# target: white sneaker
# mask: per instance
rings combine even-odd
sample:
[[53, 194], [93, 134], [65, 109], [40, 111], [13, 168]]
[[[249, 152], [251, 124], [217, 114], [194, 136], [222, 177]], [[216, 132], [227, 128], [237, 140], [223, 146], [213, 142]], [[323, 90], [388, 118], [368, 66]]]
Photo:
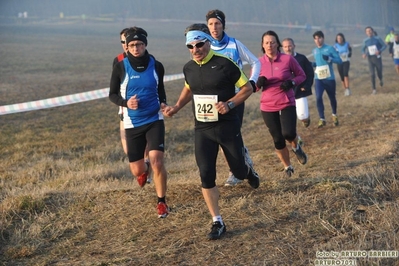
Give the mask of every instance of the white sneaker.
[[237, 178], [231, 173], [225, 183], [225, 186], [235, 186], [243, 182], [244, 181]]
[[290, 165], [284, 169], [284, 171], [287, 177], [291, 177], [294, 173], [294, 167], [293, 169], [292, 165]]
[[349, 88], [346, 88], [345, 91], [345, 96], [350, 96], [351, 94], [351, 92]]

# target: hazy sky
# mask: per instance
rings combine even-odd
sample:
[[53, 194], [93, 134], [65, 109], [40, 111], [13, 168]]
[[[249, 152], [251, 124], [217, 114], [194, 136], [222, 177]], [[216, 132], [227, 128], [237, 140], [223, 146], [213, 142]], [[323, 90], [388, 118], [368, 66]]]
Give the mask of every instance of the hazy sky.
[[207, 11], [213, 9], [220, 9], [226, 13], [227, 21], [244, 22], [255, 22], [281, 24], [289, 23], [303, 25], [307, 23], [313, 25], [322, 26], [328, 23], [335, 24], [384, 26], [388, 25], [399, 26], [399, 0], [321, 0], [249, 0], [243, 1], [221, 0], [217, 1], [213, 0], [192, 1], [182, 0], [152, 0], [144, 1], [132, 0], [120, 1], [98, 0], [18, 0], [0, 0], [0, 17], [16, 17], [19, 12], [27, 11], [29, 18], [59, 17], [60, 11], [66, 16], [80, 16], [84, 14], [88, 17], [104, 17], [116, 19], [124, 16], [128, 17], [147, 18], [187, 19], [192, 20], [204, 20]]

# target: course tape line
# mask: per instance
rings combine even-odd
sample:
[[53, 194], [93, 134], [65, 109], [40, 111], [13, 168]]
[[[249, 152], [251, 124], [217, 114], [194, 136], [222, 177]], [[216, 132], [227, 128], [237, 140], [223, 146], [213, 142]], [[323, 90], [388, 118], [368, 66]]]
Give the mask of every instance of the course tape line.
[[[57, 97], [40, 100], [15, 104], [0, 106], [0, 115], [5, 115], [15, 113], [37, 110], [50, 108], [67, 105], [83, 102], [104, 98], [108, 97], [109, 92], [109, 88], [102, 89], [85, 92]], [[176, 80], [184, 78], [184, 76], [181, 72], [180, 74], [168, 75], [164, 76], [164, 82]]]
[[[22, 103], [0, 106], [0, 115], [5, 115], [15, 113], [37, 110], [50, 108], [84, 102], [108, 97], [109, 88], [105, 88], [103, 89], [95, 90], [81, 93], [40, 100]], [[183, 79], [184, 77], [183, 73], [178, 74], [168, 75], [164, 76], [164, 82], [172, 81], [174, 80]], [[351, 47], [358, 47], [362, 44], [356, 44]], [[309, 57], [308, 58], [314, 55], [310, 54], [306, 56]], [[243, 63], [246, 64], [246, 62]]]

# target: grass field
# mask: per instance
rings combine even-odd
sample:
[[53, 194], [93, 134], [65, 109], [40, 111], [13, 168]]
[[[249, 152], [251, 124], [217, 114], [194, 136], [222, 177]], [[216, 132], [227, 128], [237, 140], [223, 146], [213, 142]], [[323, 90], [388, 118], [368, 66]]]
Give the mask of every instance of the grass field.
[[[242, 133], [261, 179], [261, 186], [254, 191], [247, 183], [236, 187], [223, 187], [228, 173], [227, 165], [219, 155], [217, 184], [221, 194], [221, 211], [228, 230], [225, 237], [217, 241], [205, 240], [212, 223], [202, 196], [199, 176], [193, 153], [193, 116], [188, 105], [173, 118], [166, 118], [166, 166], [168, 174], [167, 200], [172, 210], [167, 219], [157, 219], [156, 198], [153, 183], [141, 189], [130, 173], [120, 142], [117, 109], [107, 98], [83, 103], [36, 111], [0, 116], [0, 265], [314, 265], [321, 252], [362, 251], [399, 251], [399, 108], [399, 78], [387, 53], [383, 53], [384, 87], [372, 96], [367, 64], [357, 47], [351, 61], [350, 77], [352, 96], [344, 98], [344, 91], [337, 78], [338, 114], [341, 126], [334, 127], [329, 119], [325, 128], [317, 129], [317, 114], [314, 94], [309, 99], [312, 124], [306, 129], [298, 123], [298, 132], [305, 143], [304, 148], [309, 157], [308, 165], [302, 166], [294, 160], [295, 176], [286, 179], [274, 150], [272, 140], [261, 117], [259, 109], [259, 94], [254, 94], [247, 100]], [[37, 100], [108, 87], [113, 59], [121, 50], [118, 33], [126, 24], [60, 24], [55, 22], [24, 25], [0, 25], [0, 105]], [[181, 73], [183, 65], [191, 58], [184, 44], [184, 29], [191, 22], [143, 21], [130, 21], [131, 25], [143, 26], [148, 32], [148, 51], [164, 64], [167, 74]], [[261, 34], [271, 28], [235, 25], [227, 28], [227, 32], [244, 43], [254, 54], [259, 55]], [[297, 52], [309, 55], [314, 46], [311, 33], [293, 32], [276, 28], [280, 38], [293, 37], [297, 44]], [[399, 258], [353, 258], [357, 265], [399, 265]], [[174, 105], [183, 85], [183, 80], [166, 83], [168, 102]], [[341, 29], [348, 41], [354, 44], [360, 43], [366, 35]], [[333, 44], [335, 33], [326, 33], [326, 43]], [[330, 105], [325, 95], [326, 117], [330, 115]]]

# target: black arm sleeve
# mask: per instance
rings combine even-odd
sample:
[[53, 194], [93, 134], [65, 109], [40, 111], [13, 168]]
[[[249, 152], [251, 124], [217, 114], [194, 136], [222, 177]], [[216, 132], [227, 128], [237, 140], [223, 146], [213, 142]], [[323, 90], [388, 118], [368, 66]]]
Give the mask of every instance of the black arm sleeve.
[[114, 68], [114, 67], [118, 62], [118, 57], [115, 57], [113, 61], [112, 67]]
[[314, 79], [314, 71], [311, 62], [305, 57], [306, 59], [305, 63], [306, 62], [304, 71], [306, 75], [306, 79], [304, 85], [304, 86], [306, 89], [310, 89], [312, 87]]
[[158, 87], [158, 94], [160, 102], [161, 103], [165, 103], [166, 105], [166, 94], [164, 84], [164, 76], [165, 72], [164, 67], [159, 61], [156, 61], [156, 69], [158, 76], [159, 80]]
[[297, 55], [295, 57], [303, 70], [305, 72], [306, 78], [306, 80], [298, 87], [302, 87], [306, 89], [307, 90], [311, 90], [311, 88], [313, 84], [314, 76], [314, 72], [312, 64], [305, 55], [299, 54], [297, 52]]
[[121, 97], [120, 92], [120, 85], [125, 73], [123, 62], [118, 62], [114, 67], [112, 73], [110, 82], [110, 86], [109, 97], [110, 101], [119, 106], [127, 107], [127, 101]]

